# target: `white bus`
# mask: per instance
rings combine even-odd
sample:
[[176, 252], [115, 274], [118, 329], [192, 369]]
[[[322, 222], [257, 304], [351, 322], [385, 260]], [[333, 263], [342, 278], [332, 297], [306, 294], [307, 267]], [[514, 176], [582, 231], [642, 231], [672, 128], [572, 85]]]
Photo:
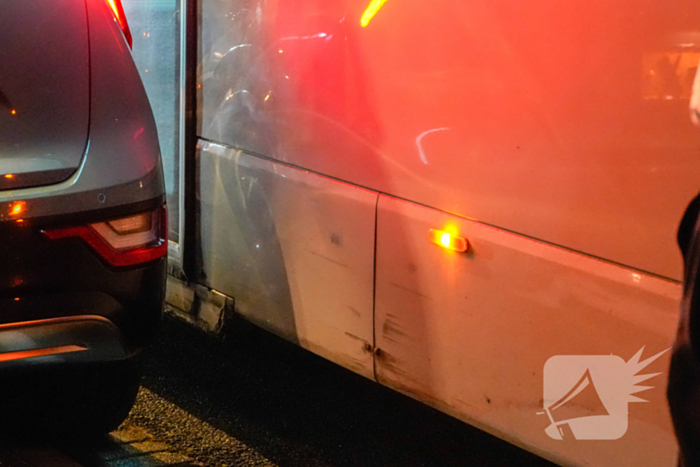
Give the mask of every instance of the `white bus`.
[[[199, 266], [188, 274], [189, 285], [171, 281], [171, 302], [214, 330], [220, 317], [213, 297], [232, 297], [237, 314], [361, 375], [406, 394], [557, 463], [570, 465], [653, 466], [675, 465], [677, 450], [665, 397], [668, 358], [676, 327], [682, 264], [674, 236], [684, 208], [700, 189], [700, 136], [688, 119], [688, 100], [700, 53], [700, 4], [686, 0], [563, 1], [539, 0], [198, 0], [196, 211], [185, 213], [197, 226], [194, 242]], [[212, 290], [200, 307], [191, 307], [193, 289]]]

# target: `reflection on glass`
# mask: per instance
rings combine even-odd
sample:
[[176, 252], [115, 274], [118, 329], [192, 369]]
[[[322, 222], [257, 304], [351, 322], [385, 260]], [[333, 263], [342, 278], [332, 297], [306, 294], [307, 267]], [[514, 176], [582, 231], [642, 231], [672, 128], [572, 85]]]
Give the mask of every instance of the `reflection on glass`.
[[670, 51], [650, 52], [644, 54], [642, 62], [644, 71], [643, 95], [646, 100], [667, 100], [682, 99], [689, 100], [691, 94], [693, 81], [700, 57], [700, 53], [695, 50], [671, 50]]
[[123, 5], [133, 38], [133, 56], [142, 79], [152, 107], [157, 127], [164, 166], [169, 220], [169, 238], [175, 242], [179, 241], [179, 169], [180, 145], [180, 4], [180, 0], [123, 0]]

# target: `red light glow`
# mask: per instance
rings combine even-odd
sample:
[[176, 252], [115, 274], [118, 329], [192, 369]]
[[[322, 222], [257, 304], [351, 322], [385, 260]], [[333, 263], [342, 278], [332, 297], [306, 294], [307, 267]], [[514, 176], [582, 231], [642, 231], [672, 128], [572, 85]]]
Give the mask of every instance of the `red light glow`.
[[112, 11], [120, 27], [123, 32], [128, 44], [131, 49], [132, 45], [132, 38], [128, 24], [120, 0], [105, 0]]
[[0, 362], [4, 362], [23, 359], [45, 356], [69, 353], [89, 350], [86, 348], [88, 347], [77, 345], [68, 345], [56, 347], [10, 352], [0, 353]]

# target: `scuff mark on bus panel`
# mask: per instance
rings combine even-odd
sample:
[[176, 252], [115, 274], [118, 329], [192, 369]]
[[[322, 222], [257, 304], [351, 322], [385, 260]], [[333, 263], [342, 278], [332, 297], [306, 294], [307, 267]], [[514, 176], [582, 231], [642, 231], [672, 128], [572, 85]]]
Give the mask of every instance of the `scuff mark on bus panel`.
[[234, 298], [236, 310], [251, 321], [366, 377], [373, 378], [372, 354], [365, 349], [373, 344], [373, 290], [376, 193], [311, 173], [250, 155], [222, 145], [199, 141], [202, 262], [206, 285]]
[[[675, 465], [676, 445], [665, 399], [668, 352], [648, 367], [648, 372], [663, 374], [641, 384], [655, 387], [639, 394], [649, 403], [629, 405], [628, 430], [620, 439], [596, 441], [554, 440], [544, 431], [551, 423], [543, 411], [544, 367], [551, 356], [615, 355], [627, 361], [644, 346], [644, 359], [670, 348], [675, 331], [681, 285], [422, 206], [380, 194], [377, 217], [376, 322], [376, 371], [378, 381], [561, 464], [583, 465], [650, 466]], [[469, 249], [462, 253], [435, 245], [429, 235], [430, 229], [444, 230], [469, 240]], [[571, 408], [574, 417], [588, 416], [596, 409], [578, 397]], [[593, 381], [601, 390], [605, 381]]]

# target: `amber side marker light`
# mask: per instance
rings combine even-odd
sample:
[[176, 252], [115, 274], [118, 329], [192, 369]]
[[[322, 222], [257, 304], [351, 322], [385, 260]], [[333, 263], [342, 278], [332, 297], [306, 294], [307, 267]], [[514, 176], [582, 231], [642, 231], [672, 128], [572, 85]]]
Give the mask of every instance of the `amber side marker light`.
[[26, 208], [26, 202], [24, 201], [19, 201], [12, 203], [9, 208], [9, 215], [12, 216], [18, 216], [25, 212]]
[[443, 248], [460, 252], [465, 252], [468, 248], [468, 244], [467, 239], [441, 230], [431, 229], [429, 231], [429, 237], [431, 242]]

